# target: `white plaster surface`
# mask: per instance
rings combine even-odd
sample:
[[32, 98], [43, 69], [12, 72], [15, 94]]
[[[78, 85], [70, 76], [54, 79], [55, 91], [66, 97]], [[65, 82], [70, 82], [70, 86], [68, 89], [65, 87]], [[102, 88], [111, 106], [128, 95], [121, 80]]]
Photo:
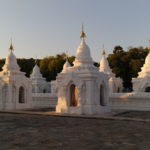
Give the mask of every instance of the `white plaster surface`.
[[123, 88], [123, 82], [121, 78], [117, 77], [116, 76], [112, 71], [110, 68], [108, 61], [105, 55], [106, 54], [104, 49], [103, 48], [102, 58], [100, 62], [100, 64], [99, 71], [104, 73], [108, 75], [109, 79], [108, 77], [109, 87], [109, 93], [117, 93], [122, 92]]
[[31, 73], [30, 78], [32, 82], [32, 93], [50, 93], [51, 91], [51, 83], [46, 81], [46, 79], [42, 77], [42, 74], [41, 74], [39, 66], [36, 64], [35, 65], [33, 69], [32, 74]]
[[56, 94], [46, 93], [33, 93], [32, 96], [32, 108], [49, 108], [47, 107], [55, 108], [57, 103], [57, 95]]
[[[8, 56], [6, 58], [5, 65], [4, 63], [3, 69], [0, 73], [0, 109], [3, 110], [8, 110], [23, 109], [30, 108], [32, 107], [31, 103], [32, 99], [31, 90], [32, 92], [31, 80], [26, 77], [25, 78], [25, 73], [21, 72], [19, 66], [18, 66], [16, 58], [12, 50], [10, 50], [10, 52]], [[25, 102], [21, 103], [19, 101], [19, 92], [21, 87], [23, 92], [22, 96], [22, 100]]]
[[150, 87], [150, 52], [149, 52], [145, 60], [145, 62], [142, 68], [141, 67], [141, 71], [138, 73], [138, 77], [137, 78], [133, 78], [132, 80], [133, 86], [133, 91], [136, 92], [145, 92], [147, 87]]
[[113, 93], [111, 94], [109, 100], [110, 98], [110, 105], [112, 109], [117, 109], [134, 110], [150, 111], [150, 93], [140, 92], [138, 93]]
[[[59, 113], [82, 114], [96, 114], [108, 112], [110, 111], [109, 103], [108, 98], [109, 93], [108, 90], [108, 77], [107, 75], [103, 73], [98, 71], [98, 67], [97, 69], [93, 64], [93, 61], [90, 54], [90, 50], [84, 39], [81, 39], [81, 42], [77, 49], [76, 54], [76, 58], [74, 62], [74, 66], [70, 67], [70, 66], [65, 67], [65, 71], [62, 71], [59, 75], [58, 73], [57, 79], [58, 101], [56, 108], [56, 112]], [[71, 99], [70, 97], [71, 91], [70, 89], [71, 85], [75, 85], [76, 88], [78, 92], [77, 97], [77, 106], [71, 106]], [[101, 85], [103, 87], [103, 91], [100, 92]], [[103, 101], [103, 105], [100, 104], [100, 101]], [[102, 94], [102, 96], [99, 95]]]

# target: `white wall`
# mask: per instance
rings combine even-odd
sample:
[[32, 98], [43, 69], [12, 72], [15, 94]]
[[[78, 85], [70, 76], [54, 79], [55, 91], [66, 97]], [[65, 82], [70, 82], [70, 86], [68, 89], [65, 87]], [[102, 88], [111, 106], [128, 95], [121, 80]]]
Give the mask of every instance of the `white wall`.
[[[109, 102], [110, 102], [111, 109], [115, 109], [132, 110], [139, 110], [150, 111], [150, 93], [114, 93], [110, 94]], [[33, 93], [32, 96], [32, 108], [44, 108], [51, 107], [55, 108], [55, 107], [57, 103], [57, 94], [47, 93]]]
[[45, 108], [50, 107], [55, 108], [55, 107], [57, 103], [57, 95], [56, 94], [46, 93], [32, 93], [32, 108]]
[[150, 93], [113, 93], [111, 94], [110, 95], [110, 105], [112, 109], [118, 109], [133, 110], [139, 110], [150, 111]]

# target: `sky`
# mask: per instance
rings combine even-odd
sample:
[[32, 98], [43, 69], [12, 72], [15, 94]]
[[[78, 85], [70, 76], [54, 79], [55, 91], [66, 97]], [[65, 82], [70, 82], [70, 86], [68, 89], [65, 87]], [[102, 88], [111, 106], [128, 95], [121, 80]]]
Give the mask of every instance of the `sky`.
[[48, 56], [56, 55], [56, 54], [68, 51], [69, 55], [76, 55], [76, 50], [80, 42], [80, 38], [79, 38], [82, 22], [84, 25], [84, 29], [87, 35], [86, 42], [89, 46], [91, 50], [91, 54], [94, 61], [100, 61], [101, 56], [102, 46], [104, 44], [107, 54], [111, 54], [115, 45], [120, 45], [126, 50], [131, 46], [135, 47], [142, 46], [146, 47], [149, 43], [150, 37], [150, 0], [0, 0], [0, 59], [5, 58], [8, 54], [8, 48], [10, 44], [11, 37], [13, 42], [16, 57], [21, 58], [42, 58]]

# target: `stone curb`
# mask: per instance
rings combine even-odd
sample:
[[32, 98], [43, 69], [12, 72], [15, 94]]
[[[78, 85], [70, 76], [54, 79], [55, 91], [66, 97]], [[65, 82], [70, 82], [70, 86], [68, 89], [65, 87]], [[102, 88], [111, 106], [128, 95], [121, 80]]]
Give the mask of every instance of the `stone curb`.
[[61, 114], [53, 112], [39, 112], [23, 111], [0, 111], [0, 113], [5, 113], [18, 114], [22, 114], [33, 115], [37, 115], [50, 116], [59, 117], [63, 117], [78, 118], [92, 119], [96, 119], [109, 120], [113, 120], [126, 121], [130, 121], [145, 122], [150, 122], [150, 119], [144, 119], [134, 118], [126, 117], [110, 116], [94, 115], [82, 115], [66, 114]]

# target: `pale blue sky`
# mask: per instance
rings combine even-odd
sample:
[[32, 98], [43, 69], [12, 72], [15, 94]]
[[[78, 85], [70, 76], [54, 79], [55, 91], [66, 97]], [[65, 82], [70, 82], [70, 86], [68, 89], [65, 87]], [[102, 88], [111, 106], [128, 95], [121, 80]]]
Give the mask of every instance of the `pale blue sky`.
[[107, 53], [111, 53], [114, 46], [117, 45], [121, 45], [125, 49], [130, 46], [147, 46], [150, 35], [150, 0], [0, 0], [0, 58], [6, 57], [8, 53], [8, 46], [10, 42], [10, 37], [14, 38], [13, 39], [13, 43], [15, 48], [15, 53], [17, 57], [25, 58], [36, 57], [36, 56], [40, 58], [51, 55], [54, 55], [58, 53], [64, 52], [67, 50], [69, 51], [69, 55], [75, 55], [76, 49], [80, 42], [79, 35], [82, 23], [84, 23], [85, 29], [87, 36], [86, 41], [90, 48], [92, 56], [95, 61], [99, 61], [101, 57], [102, 44], [104, 44], [106, 49]]

